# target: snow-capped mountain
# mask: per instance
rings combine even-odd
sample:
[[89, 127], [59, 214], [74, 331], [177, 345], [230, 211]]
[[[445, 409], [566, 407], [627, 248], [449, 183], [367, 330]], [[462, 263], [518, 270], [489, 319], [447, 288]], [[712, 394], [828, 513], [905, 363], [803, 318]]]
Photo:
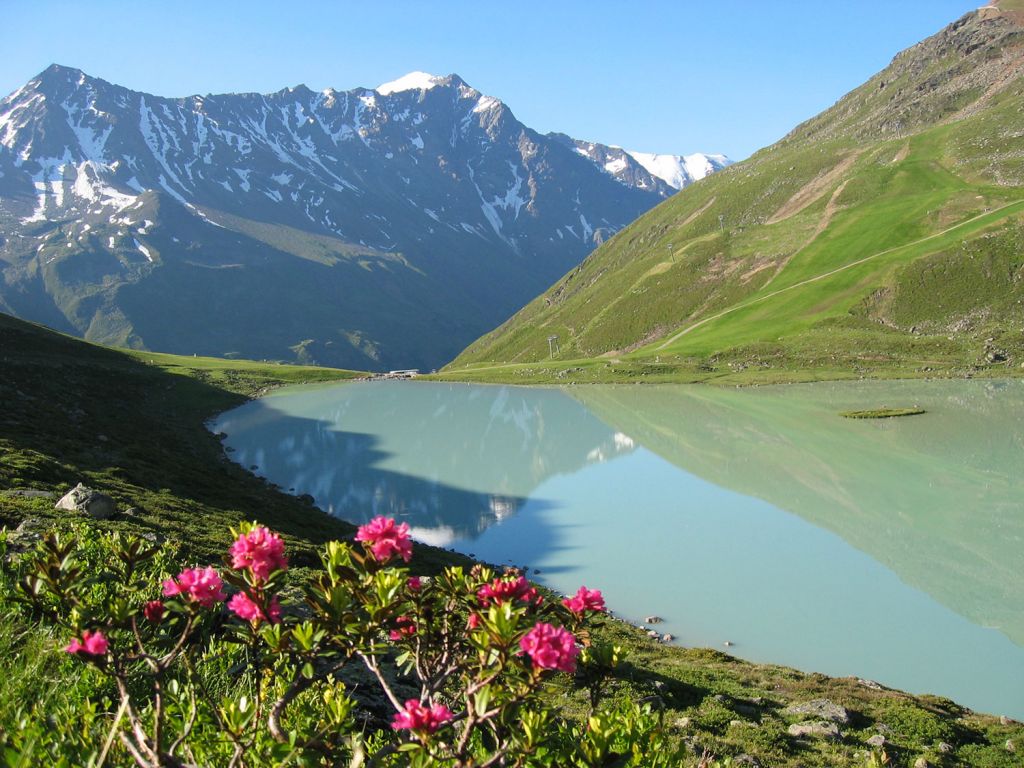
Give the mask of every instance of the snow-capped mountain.
[[733, 163], [725, 155], [697, 153], [683, 156], [679, 155], [643, 153], [624, 149], [620, 147], [574, 139], [563, 134], [552, 133], [548, 135], [591, 161], [606, 173], [626, 185], [652, 191], [665, 197]]
[[659, 178], [675, 190], [679, 190], [732, 163], [725, 155], [697, 153], [683, 156], [664, 154], [655, 154], [624, 150], [627, 154], [653, 175]]
[[[0, 285], [0, 309], [98, 341], [178, 352], [296, 360], [365, 368], [440, 365], [481, 333], [498, 324], [580, 260], [596, 245], [695, 176], [688, 161], [647, 155], [537, 133], [520, 123], [502, 101], [476, 91], [458, 77], [413, 73], [373, 89], [313, 91], [301, 85], [271, 94], [229, 94], [170, 99], [139, 93], [55, 64], [0, 103], [0, 257], [5, 280]], [[611, 170], [620, 155], [627, 167]]]

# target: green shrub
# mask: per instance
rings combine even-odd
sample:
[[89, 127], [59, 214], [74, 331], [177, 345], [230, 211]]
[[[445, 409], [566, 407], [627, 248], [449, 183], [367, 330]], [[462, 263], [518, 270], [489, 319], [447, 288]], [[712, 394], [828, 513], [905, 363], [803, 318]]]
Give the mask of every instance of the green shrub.
[[[163, 548], [138, 538], [74, 528], [69, 535], [47, 534], [34, 552], [13, 558], [5, 569], [2, 598], [18, 608], [0, 628], [0, 646], [15, 674], [0, 700], [0, 744], [6, 765], [133, 765], [145, 767], [206, 765], [399, 766], [674, 766], [683, 758], [650, 705], [604, 703], [602, 682], [624, 657], [620, 647], [591, 640], [590, 627], [605, 609], [600, 592], [583, 589], [560, 603], [546, 600], [516, 570], [498, 574], [485, 567], [450, 568], [431, 580], [414, 577], [393, 562], [412, 556], [407, 527], [379, 517], [359, 530], [360, 547], [331, 541], [322, 554], [323, 568], [301, 587], [302, 603], [281, 599], [289, 572], [282, 539], [256, 523], [241, 526], [221, 571], [210, 566], [178, 569]], [[583, 724], [562, 720], [544, 693], [559, 676], [587, 692], [591, 707]]]

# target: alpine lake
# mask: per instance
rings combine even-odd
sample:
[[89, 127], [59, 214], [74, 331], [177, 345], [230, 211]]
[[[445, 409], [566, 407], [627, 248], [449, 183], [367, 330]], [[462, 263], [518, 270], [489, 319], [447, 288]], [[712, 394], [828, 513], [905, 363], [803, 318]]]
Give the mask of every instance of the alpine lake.
[[[602, 590], [613, 613], [638, 624], [651, 614], [665, 618], [655, 628], [687, 646], [714, 647], [745, 658], [838, 676], [852, 675], [911, 692], [942, 695], [979, 711], [1024, 719], [1024, 381], [960, 380], [826, 383], [738, 389], [703, 386], [583, 386], [559, 389], [406, 382], [367, 382], [285, 389], [221, 415], [210, 427], [224, 434], [232, 459], [294, 494], [310, 494], [322, 509], [357, 524], [383, 514], [408, 523], [416, 540], [461, 551], [489, 563], [527, 567], [531, 578], [565, 594], [582, 585]], [[927, 413], [896, 419], [844, 419], [839, 412], [885, 407], [922, 407]]]

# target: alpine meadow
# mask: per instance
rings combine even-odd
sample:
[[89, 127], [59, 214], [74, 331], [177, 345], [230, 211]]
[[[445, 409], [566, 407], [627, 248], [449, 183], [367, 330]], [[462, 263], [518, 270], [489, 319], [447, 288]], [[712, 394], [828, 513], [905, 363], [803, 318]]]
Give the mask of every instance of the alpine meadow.
[[[820, 115], [800, 125], [779, 142], [662, 204], [620, 233], [498, 329], [469, 346], [446, 370], [454, 377], [516, 381], [543, 379], [628, 380], [640, 377], [668, 380], [784, 381], [867, 376], [911, 376], [970, 371], [991, 375], [1011, 374], [1024, 363], [1024, 288], [1020, 215], [1024, 208], [1024, 137], [1016, 127], [1024, 102], [1024, 35], [1013, 14], [987, 8], [971, 14], [896, 57], [891, 65]], [[552, 357], [547, 339], [557, 335], [559, 351]]]

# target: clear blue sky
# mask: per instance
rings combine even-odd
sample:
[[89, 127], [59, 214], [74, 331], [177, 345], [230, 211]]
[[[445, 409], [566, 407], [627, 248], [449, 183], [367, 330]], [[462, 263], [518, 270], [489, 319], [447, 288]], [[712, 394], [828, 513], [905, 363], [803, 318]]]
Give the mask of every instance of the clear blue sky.
[[301, 83], [315, 89], [372, 87], [413, 70], [459, 75], [479, 90], [502, 99], [530, 127], [640, 150], [666, 153], [723, 152], [738, 160], [781, 137], [799, 122], [818, 113], [887, 64], [892, 56], [979, 5], [983, 0], [683, 0], [614, 2], [565, 0], [498, 2], [491, 0], [391, 0], [316, 2], [205, 0], [74, 0], [0, 0], [0, 93], [10, 93], [54, 61], [128, 87], [165, 96], [244, 91], [270, 92]]

